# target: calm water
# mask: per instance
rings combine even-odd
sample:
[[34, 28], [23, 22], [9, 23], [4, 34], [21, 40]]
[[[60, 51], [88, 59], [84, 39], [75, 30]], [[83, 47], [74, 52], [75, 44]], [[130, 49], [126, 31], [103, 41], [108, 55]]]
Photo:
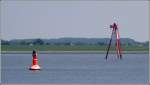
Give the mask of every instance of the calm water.
[[42, 69], [43, 70], [37, 71], [31, 71], [27, 69], [31, 66], [31, 61], [32, 57], [31, 54], [2, 54], [2, 70], [1, 74], [2, 78], [2, 83], [26, 83], [24, 84], [33, 83], [45, 83], [45, 84], [49, 83], [53, 84], [55, 83], [59, 84], [59, 83], [63, 84], [68, 83], [85, 84], [89, 84], [93, 83], [94, 84], [98, 83], [102, 84], [106, 83], [107, 84], [113, 83], [120, 84], [118, 83], [125, 84], [144, 84], [148, 83], [148, 54], [125, 54], [124, 53], [122, 61], [117, 59], [115, 54], [110, 54], [107, 61], [104, 58], [105, 54], [39, 54], [38, 56], [40, 65]]

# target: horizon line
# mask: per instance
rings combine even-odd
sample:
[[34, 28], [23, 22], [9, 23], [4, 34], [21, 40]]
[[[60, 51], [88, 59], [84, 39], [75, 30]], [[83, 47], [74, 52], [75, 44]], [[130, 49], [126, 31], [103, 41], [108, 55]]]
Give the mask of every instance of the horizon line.
[[[41, 38], [37, 37], [39, 38], [21, 38], [7, 39], [2, 39], [1, 37], [1, 40], [5, 40], [9, 41], [14, 40], [19, 40], [32, 39], [56, 39], [69, 38], [83, 38], [88, 39], [93, 38], [97, 39], [95, 38], [100, 39], [102, 38], [92, 37], [59, 37], [55, 38], [57, 37], [53, 38]], [[132, 38], [127, 37], [123, 37], [119, 39], [121, 39], [128, 38], [138, 42], [149, 42], [149, 40], [140, 41]], [[107, 37], [106, 37], [102, 37], [104, 38], [111, 39]]]

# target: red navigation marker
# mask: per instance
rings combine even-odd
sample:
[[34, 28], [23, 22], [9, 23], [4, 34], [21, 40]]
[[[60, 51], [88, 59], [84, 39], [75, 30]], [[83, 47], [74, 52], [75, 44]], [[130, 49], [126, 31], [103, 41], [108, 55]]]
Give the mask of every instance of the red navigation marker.
[[112, 23], [114, 24], [109, 26], [111, 27], [109, 28], [113, 28], [112, 31], [111, 37], [109, 43], [107, 50], [106, 57], [105, 57], [107, 60], [109, 51], [111, 44], [114, 33], [116, 36], [116, 49], [118, 58], [121, 59], [122, 57], [121, 47], [120, 43], [121, 45], [120, 41], [120, 37], [118, 28], [116, 23]]
[[38, 64], [38, 59], [37, 54], [35, 50], [33, 50], [32, 57], [33, 55], [32, 63], [32, 67], [31, 65], [30, 70], [40, 70], [40, 66]]

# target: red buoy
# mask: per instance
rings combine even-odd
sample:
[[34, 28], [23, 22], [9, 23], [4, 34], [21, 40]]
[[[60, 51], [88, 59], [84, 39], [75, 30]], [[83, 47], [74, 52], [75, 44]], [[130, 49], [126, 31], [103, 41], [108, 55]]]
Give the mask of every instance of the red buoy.
[[40, 70], [40, 67], [38, 63], [38, 59], [37, 54], [35, 50], [33, 50], [32, 57], [33, 57], [32, 62], [32, 64], [30, 68], [28, 69], [33, 70]]

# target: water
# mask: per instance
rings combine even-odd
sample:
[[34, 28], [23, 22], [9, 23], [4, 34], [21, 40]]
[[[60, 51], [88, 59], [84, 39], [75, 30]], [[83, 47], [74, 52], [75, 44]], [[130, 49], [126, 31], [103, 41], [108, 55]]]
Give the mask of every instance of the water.
[[109, 54], [108, 60], [104, 60], [105, 54], [39, 54], [38, 56], [40, 65], [42, 69], [39, 71], [32, 71], [28, 70], [31, 64], [32, 58], [31, 54], [2, 54], [2, 70], [1, 75], [3, 85], [5, 83], [10, 84], [8, 83], [21, 84], [28, 84], [34, 83], [34, 84], [38, 83], [38, 84], [42, 83], [46, 84], [50, 83], [51, 84], [65, 84], [69, 83], [80, 84], [112, 84], [110, 83], [117, 84], [148, 84], [148, 54], [124, 54], [122, 60], [118, 60], [115, 54]]

